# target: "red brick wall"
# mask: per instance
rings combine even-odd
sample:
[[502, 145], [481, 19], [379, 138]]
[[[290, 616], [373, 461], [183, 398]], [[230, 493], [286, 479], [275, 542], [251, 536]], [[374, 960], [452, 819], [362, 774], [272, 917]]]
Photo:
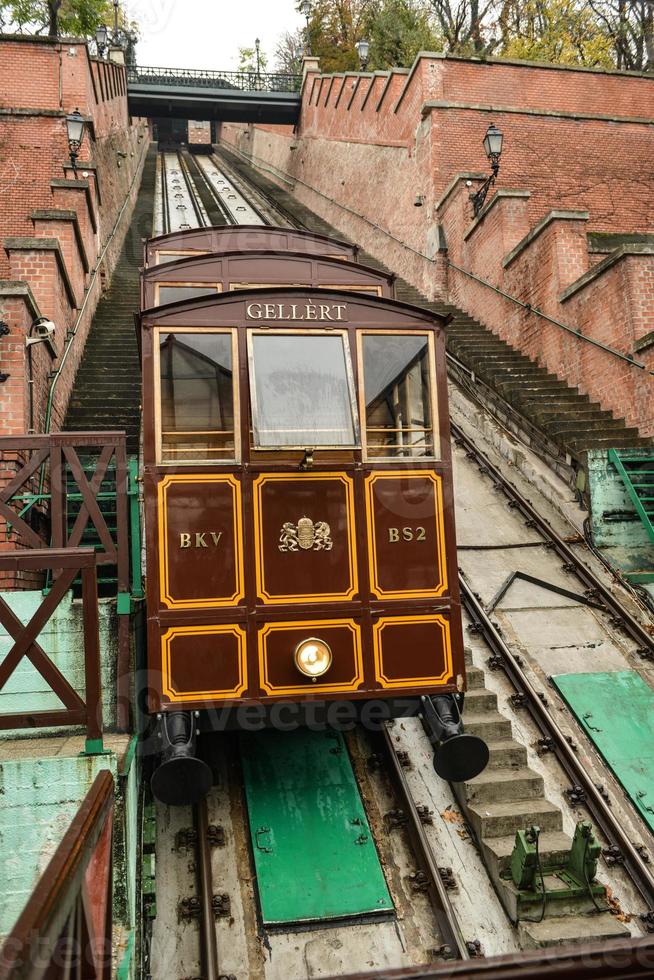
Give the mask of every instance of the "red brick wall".
[[[0, 110], [0, 174], [6, 191], [1, 201], [0, 280], [28, 282], [41, 314], [55, 321], [57, 355], [62, 355], [66, 333], [75, 326], [87, 288], [89, 295], [65, 369], [56, 391], [51, 429], [60, 427], [102, 284], [109, 281], [129, 222], [148, 139], [147, 125], [139, 119], [131, 123], [127, 107], [125, 67], [90, 58], [85, 43], [61, 43], [27, 38], [0, 40], [0, 76], [3, 80]], [[76, 108], [91, 121], [85, 132], [76, 182], [69, 164], [65, 114]], [[52, 251], [10, 249], [8, 239], [36, 237], [58, 239], [75, 301], [70, 302], [61, 273]], [[12, 356], [26, 361], [24, 338], [18, 351], [13, 349], [18, 332], [26, 329], [12, 302], [4, 299], [0, 283], [0, 316], [11, 324], [12, 337], [0, 338], [0, 366], [12, 347]], [[33, 348], [38, 377], [35, 384], [35, 428], [42, 431], [49, 374], [59, 363], [42, 363], [43, 345]], [[0, 434], [8, 430], [11, 417], [21, 414], [26, 431], [28, 419], [16, 403], [26, 401], [13, 384], [0, 386]], [[90, 271], [85, 270], [72, 221], [32, 217], [35, 210], [75, 211]], [[131, 197], [113, 237], [112, 232], [127, 196]], [[103, 251], [102, 263], [93, 282], [91, 276]], [[52, 186], [64, 179], [69, 185]]]
[[[525, 239], [525, 216], [528, 210], [528, 197], [496, 196], [476, 221], [471, 221], [467, 187], [462, 179], [439, 211], [446, 235], [449, 261], [501, 289], [505, 293], [587, 336], [645, 364], [650, 371], [654, 369], [654, 348], [635, 353], [634, 343], [654, 329], [654, 251], [644, 249], [638, 254], [625, 254], [604, 270], [589, 261], [586, 233], [589, 218], [585, 212], [561, 212]], [[654, 387], [652, 376], [535, 314], [450, 266], [448, 274], [449, 298], [517, 348], [622, 418], [646, 435], [654, 435]], [[574, 284], [578, 286], [568, 298], [564, 292]], [[583, 279], [592, 267], [597, 275]]]
[[[410, 73], [334, 76], [308, 75], [304, 83], [301, 119], [295, 132], [286, 127], [222, 125], [221, 136], [312, 209], [431, 296], [448, 297], [519, 347], [647, 433], [654, 432], [650, 380], [646, 375], [535, 317], [446, 266], [446, 253], [438, 251], [439, 225], [444, 225], [450, 259], [539, 308], [629, 354], [651, 320], [651, 256], [626, 257], [563, 304], [560, 292], [598, 261], [586, 249], [586, 231], [645, 232], [654, 228], [654, 77], [623, 73], [566, 69], [509, 62], [431, 56], [419, 58]], [[481, 141], [492, 120], [506, 135], [497, 189], [520, 193], [502, 197], [473, 231], [469, 192], [480, 184], [475, 175], [489, 172]], [[500, 260], [546, 215], [555, 210], [584, 211], [589, 218], [554, 222], [505, 271]], [[471, 187], [460, 186], [441, 208], [436, 207], [454, 178], [463, 172], [470, 175]], [[422, 209], [412, 206], [417, 193], [425, 196]], [[645, 363], [654, 356], [648, 349], [637, 358]]]

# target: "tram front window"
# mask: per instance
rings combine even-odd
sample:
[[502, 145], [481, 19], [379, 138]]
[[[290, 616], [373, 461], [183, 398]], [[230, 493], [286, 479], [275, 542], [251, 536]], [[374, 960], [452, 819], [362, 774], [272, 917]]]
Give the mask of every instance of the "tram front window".
[[233, 378], [232, 369], [232, 335], [228, 333], [208, 332], [197, 333], [180, 331], [175, 333], [161, 333], [159, 337], [161, 454], [160, 461], [164, 463], [233, 461], [235, 457]]
[[368, 459], [378, 459], [435, 457], [439, 455], [438, 434], [434, 434], [433, 354], [428, 334], [393, 335], [386, 333], [367, 333], [362, 336], [363, 373], [366, 425], [366, 447]]
[[257, 448], [355, 448], [358, 444], [358, 427], [347, 338], [341, 334], [282, 333], [274, 332], [258, 333], [253, 331], [250, 335], [250, 370], [254, 443]]

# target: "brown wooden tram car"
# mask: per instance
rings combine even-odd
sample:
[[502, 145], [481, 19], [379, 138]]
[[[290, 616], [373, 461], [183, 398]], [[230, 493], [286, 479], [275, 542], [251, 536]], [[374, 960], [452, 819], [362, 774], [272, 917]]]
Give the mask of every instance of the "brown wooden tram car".
[[329, 706], [329, 702], [385, 703], [391, 713], [417, 711], [420, 695], [462, 691], [464, 666], [456, 560], [443, 323], [439, 317], [392, 300], [336, 290], [296, 287], [228, 292], [146, 310], [141, 317], [144, 394], [144, 474], [146, 513], [150, 711], [167, 713], [212, 708], [210, 724], [239, 723], [238, 706], [264, 705], [267, 719], [274, 705]]
[[148, 239], [144, 246], [144, 266], [147, 267], [205, 254], [229, 251], [236, 252], [257, 249], [315, 254], [356, 262], [358, 246], [300, 229], [255, 225], [238, 225], [234, 226], [215, 226], [172, 232]]
[[277, 287], [289, 285], [344, 289], [355, 292], [366, 292], [379, 297], [393, 298], [394, 292], [394, 276], [357, 263], [315, 253], [265, 250], [255, 250], [200, 254], [146, 268], [141, 276], [141, 310], [165, 304], [236, 289]]

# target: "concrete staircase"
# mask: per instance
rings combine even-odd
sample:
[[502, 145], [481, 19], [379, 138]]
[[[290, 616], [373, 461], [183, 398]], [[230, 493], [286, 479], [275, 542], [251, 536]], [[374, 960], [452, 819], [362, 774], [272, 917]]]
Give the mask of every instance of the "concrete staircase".
[[[569, 852], [572, 840], [563, 830], [563, 816], [561, 810], [545, 798], [543, 778], [529, 767], [526, 747], [512, 738], [512, 722], [498, 711], [497, 696], [485, 687], [485, 672], [472, 664], [470, 652], [466, 651], [466, 669], [468, 685], [464, 711], [465, 730], [486, 739], [490, 750], [490, 761], [486, 770], [474, 779], [454, 786], [456, 795], [476, 838], [493, 884], [511, 920], [517, 922], [521, 944], [525, 949], [562, 943], [624, 937], [630, 932], [609, 912], [598, 913], [590, 898], [567, 901], [551, 900], [546, 903], [542, 921], [528, 921], [518, 910], [518, 891], [510, 878], [503, 877], [502, 873], [508, 871], [517, 831], [535, 824], [541, 828], [540, 852], [543, 865], [560, 860]], [[542, 904], [539, 899], [527, 918], [536, 920], [541, 916]]]
[[[425, 296], [403, 279], [396, 278], [396, 295], [398, 299], [453, 318], [447, 328], [447, 348], [468, 368], [498, 393], [502, 400], [509, 404], [563, 454], [569, 453], [583, 463], [585, 451], [591, 449], [651, 446], [651, 440], [640, 437], [636, 428], [628, 428], [624, 420], [617, 418], [564, 381], [560, 379], [511, 346], [462, 310], [442, 302], [429, 302]], [[273, 199], [292, 220], [312, 231], [341, 238], [345, 237], [341, 232], [314, 214], [290, 194], [249, 166], [235, 154], [221, 146], [219, 152], [233, 169], [240, 173]], [[361, 262], [381, 270], [390, 271], [369, 253], [360, 252]]]
[[151, 235], [156, 157], [156, 150], [151, 148], [146, 159], [140, 191], [110, 287], [98, 304], [71, 396], [64, 425], [65, 430], [103, 431], [110, 430], [125, 430], [127, 435], [127, 450], [130, 455], [138, 452], [140, 426], [141, 374], [133, 315], [139, 310], [139, 268], [142, 263], [142, 239]]

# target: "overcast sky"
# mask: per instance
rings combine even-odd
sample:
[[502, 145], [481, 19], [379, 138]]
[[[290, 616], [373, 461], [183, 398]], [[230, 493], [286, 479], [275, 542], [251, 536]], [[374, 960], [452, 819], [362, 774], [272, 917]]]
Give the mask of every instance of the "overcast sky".
[[304, 24], [303, 18], [296, 11], [296, 0], [127, 0], [126, 6], [130, 18], [139, 21], [141, 37], [137, 49], [138, 64], [145, 66], [163, 66], [230, 70], [238, 67], [238, 47], [254, 47], [255, 37], [261, 38], [261, 48], [268, 56], [268, 66], [272, 69], [276, 44], [280, 35], [286, 31], [293, 31]]

